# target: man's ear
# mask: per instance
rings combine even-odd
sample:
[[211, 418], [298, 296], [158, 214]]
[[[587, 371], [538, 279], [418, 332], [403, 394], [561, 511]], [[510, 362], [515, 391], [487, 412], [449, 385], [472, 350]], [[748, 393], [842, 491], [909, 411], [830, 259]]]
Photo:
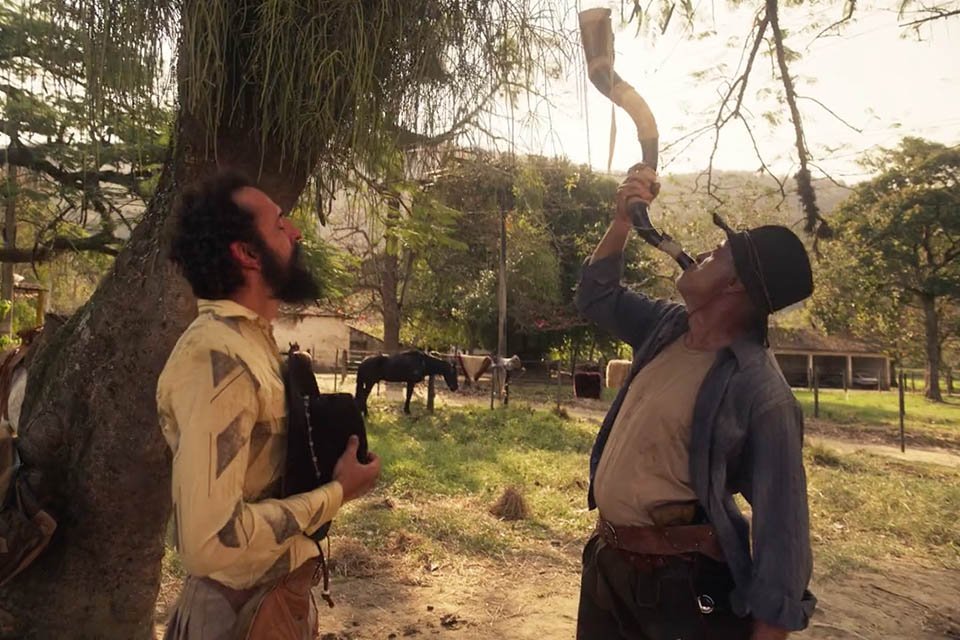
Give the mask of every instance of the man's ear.
[[242, 269], [260, 269], [260, 258], [248, 243], [239, 241], [235, 241], [230, 244], [230, 251], [233, 258], [235, 259]]

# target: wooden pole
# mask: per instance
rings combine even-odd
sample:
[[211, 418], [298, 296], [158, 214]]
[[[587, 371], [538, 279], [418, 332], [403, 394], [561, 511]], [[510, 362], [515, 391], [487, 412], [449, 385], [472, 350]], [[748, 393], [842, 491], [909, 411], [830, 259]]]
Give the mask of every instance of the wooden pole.
[[428, 378], [428, 387], [427, 406], [427, 410], [432, 413], [434, 411], [435, 389], [435, 377], [432, 373]]
[[[17, 178], [17, 166], [7, 161], [7, 192], [5, 196], [5, 219], [3, 233], [4, 248], [12, 249], [16, 248], [17, 234], [17, 208], [16, 204]], [[0, 335], [12, 336], [13, 330], [14, 274], [14, 262], [5, 262], [0, 269], [2, 273], [2, 282], [0, 282], [0, 294], [4, 300], [9, 301], [11, 307], [0, 321]], [[11, 141], [17, 138], [17, 118], [11, 118], [8, 124], [8, 131]]]
[[338, 372], [340, 357], [340, 351], [338, 346], [335, 353], [335, 359], [333, 369], [333, 377], [334, 393], [337, 393], [338, 389], [338, 382], [337, 380], [338, 376]]
[[814, 400], [814, 417], [819, 419], [819, 372], [817, 368], [814, 368], [813, 378]]
[[[504, 362], [506, 350], [506, 338], [505, 331], [507, 308], [507, 286], [506, 257], [507, 249], [506, 218], [507, 212], [503, 202], [500, 202], [500, 236], [499, 269], [498, 310], [498, 345], [497, 350], [498, 364]], [[505, 371], [499, 367], [494, 367], [492, 378], [497, 387], [498, 398], [502, 391], [503, 378]]]
[[905, 395], [904, 391], [905, 383], [905, 374], [901, 369], [900, 378], [898, 386], [899, 390], [899, 420], [900, 430], [901, 452], [905, 452], [905, 430], [904, 426], [905, 408]]
[[562, 359], [558, 359], [556, 363], [557, 373], [556, 399], [557, 405], [557, 412], [559, 413], [561, 406], [561, 367]]
[[48, 292], [44, 290], [39, 290], [37, 296], [36, 319], [36, 326], [43, 326], [45, 319], [45, 312], [47, 304]]
[[496, 369], [495, 366], [491, 372], [490, 400], [490, 409], [492, 410], [494, 407], [495, 390], [496, 376]]

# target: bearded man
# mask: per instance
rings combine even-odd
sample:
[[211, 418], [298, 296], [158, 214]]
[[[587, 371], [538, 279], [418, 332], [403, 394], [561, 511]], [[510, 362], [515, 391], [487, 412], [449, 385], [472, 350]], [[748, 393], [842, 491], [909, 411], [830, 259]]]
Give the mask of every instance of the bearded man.
[[288, 612], [270, 637], [313, 638], [317, 636], [317, 611], [310, 590], [320, 548], [308, 536], [333, 519], [342, 503], [365, 494], [375, 485], [381, 462], [371, 452], [367, 465], [357, 462], [357, 440], [354, 436], [334, 469], [333, 481], [306, 493], [281, 497], [286, 447], [287, 411], [280, 356], [271, 325], [282, 303], [310, 302], [317, 297], [318, 285], [302, 263], [301, 234], [282, 209], [252, 183], [237, 174], [223, 173], [213, 177], [182, 196], [171, 254], [198, 299], [198, 315], [178, 340], [159, 379], [157, 397], [160, 426], [173, 454], [172, 487], [174, 537], [187, 577], [165, 638], [199, 640], [247, 636], [242, 628], [257, 614], [262, 597], [277, 586], [297, 592], [306, 610]]

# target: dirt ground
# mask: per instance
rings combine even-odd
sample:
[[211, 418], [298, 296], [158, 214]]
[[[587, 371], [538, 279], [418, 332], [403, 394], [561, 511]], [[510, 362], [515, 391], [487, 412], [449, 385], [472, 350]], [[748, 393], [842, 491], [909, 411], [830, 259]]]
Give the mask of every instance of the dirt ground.
[[[403, 556], [375, 558], [366, 557], [363, 548], [347, 541], [347, 548], [338, 551], [338, 541], [333, 542], [334, 573], [331, 590], [337, 607], [329, 610], [319, 598], [321, 640], [347, 640], [415, 638], [500, 638], [514, 640], [573, 639], [575, 631], [579, 576], [579, 547], [545, 548], [544, 553], [519, 562], [514, 557], [501, 563], [474, 561], [438, 566], [428, 562], [413, 565]], [[960, 571], [901, 563], [887, 563], [865, 571], [855, 571], [833, 579], [815, 579], [811, 588], [820, 601], [809, 628], [795, 637], [822, 640], [869, 639], [960, 639]], [[897, 447], [837, 439], [835, 432], [811, 428], [814, 440], [846, 451], [867, 448], [873, 453], [902, 457]], [[165, 578], [156, 610], [156, 637], [161, 639], [167, 614], [179, 591], [179, 581]], [[906, 458], [960, 467], [960, 456], [951, 451], [909, 450]], [[580, 401], [566, 408], [570, 416], [599, 421], [606, 407], [590, 401]], [[438, 404], [467, 404], [470, 399], [439, 397]]]
[[[332, 588], [336, 608], [328, 609], [319, 598], [321, 640], [349, 640], [413, 638], [452, 638], [467, 639], [500, 638], [515, 640], [573, 639], [575, 630], [579, 574], [575, 550], [567, 550], [566, 558], [557, 562], [540, 560], [506, 565], [475, 563], [445, 567], [398, 567], [385, 561], [362, 577], [335, 577]], [[815, 581], [812, 587], [820, 602], [809, 629], [795, 636], [812, 640], [880, 639], [960, 639], [960, 572], [890, 563], [871, 571], [850, 573], [837, 580]], [[162, 625], [168, 604], [173, 601], [177, 585], [170, 584], [158, 606], [157, 637], [162, 637]]]

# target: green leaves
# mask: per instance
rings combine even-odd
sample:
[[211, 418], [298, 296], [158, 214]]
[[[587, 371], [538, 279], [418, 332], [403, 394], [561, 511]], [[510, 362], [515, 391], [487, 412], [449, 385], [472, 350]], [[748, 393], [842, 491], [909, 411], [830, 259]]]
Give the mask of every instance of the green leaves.
[[[864, 164], [881, 172], [872, 180], [858, 185], [851, 196], [840, 205], [834, 221], [840, 237], [824, 247], [824, 259], [817, 264], [818, 283], [813, 299], [818, 314], [829, 330], [853, 332], [866, 337], [875, 337], [903, 355], [919, 354], [923, 347], [916, 338], [924, 333], [921, 317], [917, 310], [922, 297], [941, 299], [938, 314], [942, 319], [960, 296], [960, 168], [960, 151], [915, 138], [905, 138], [898, 148], [881, 152], [865, 159]], [[952, 330], [947, 326], [933, 340], [942, 342], [950, 337]]]

